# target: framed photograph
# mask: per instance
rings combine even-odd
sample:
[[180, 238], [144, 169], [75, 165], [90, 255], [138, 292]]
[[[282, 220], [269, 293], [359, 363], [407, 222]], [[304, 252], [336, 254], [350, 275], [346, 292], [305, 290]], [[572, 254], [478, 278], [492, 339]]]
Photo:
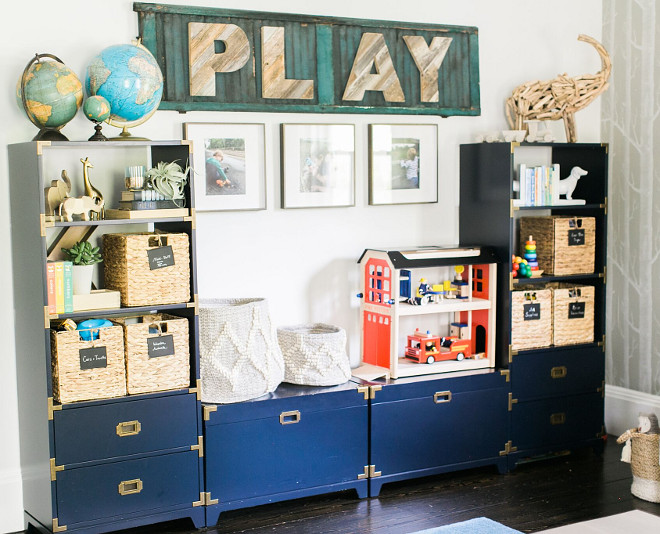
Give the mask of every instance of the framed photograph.
[[335, 207], [355, 206], [355, 126], [351, 124], [281, 124], [281, 178], [282, 208]]
[[369, 205], [425, 203], [438, 203], [438, 130], [435, 124], [414, 125], [402, 124], [371, 124], [369, 128]]
[[199, 211], [240, 210], [259, 210], [266, 209], [265, 145], [265, 124], [201, 123], [184, 123], [184, 139], [193, 140], [193, 163], [195, 171], [195, 208]]

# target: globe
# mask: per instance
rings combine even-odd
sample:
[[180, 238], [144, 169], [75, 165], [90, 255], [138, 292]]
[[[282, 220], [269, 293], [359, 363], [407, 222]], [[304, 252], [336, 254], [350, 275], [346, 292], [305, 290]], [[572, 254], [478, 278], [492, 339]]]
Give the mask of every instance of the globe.
[[105, 49], [92, 60], [87, 69], [85, 84], [88, 95], [102, 96], [109, 102], [111, 111], [107, 122], [116, 127], [123, 128], [122, 136], [130, 136], [126, 129], [144, 123], [156, 110], [161, 100], [163, 89], [163, 79], [161, 71], [154, 57], [145, 47], [138, 43], [113, 45]]
[[83, 105], [83, 112], [86, 117], [93, 122], [104, 122], [110, 115], [111, 109], [110, 104], [107, 99], [99, 95], [91, 96], [86, 99]]
[[66, 66], [57, 57], [50, 54], [37, 54], [27, 65], [22, 76], [17, 83], [16, 96], [18, 104], [24, 111], [31, 122], [41, 130], [34, 139], [67, 139], [58, 131], [73, 118], [82, 104], [83, 94], [82, 83], [73, 71]]

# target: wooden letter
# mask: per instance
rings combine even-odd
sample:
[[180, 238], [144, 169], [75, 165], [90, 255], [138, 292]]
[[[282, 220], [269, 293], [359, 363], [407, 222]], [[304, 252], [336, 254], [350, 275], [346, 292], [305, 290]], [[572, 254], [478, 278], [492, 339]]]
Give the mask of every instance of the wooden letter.
[[448, 49], [452, 41], [452, 38], [444, 37], [434, 37], [428, 47], [423, 36], [402, 36], [411, 54], [420, 73], [420, 97], [422, 102], [439, 102], [438, 71], [444, 59]]
[[[384, 99], [389, 102], [405, 102], [405, 97], [384, 38], [383, 34], [366, 32], [362, 36], [350, 75], [347, 82], [342, 100], [363, 101], [365, 90], [383, 91]], [[373, 66], [378, 74], [370, 74]]]
[[[233, 24], [208, 23], [190, 22], [188, 26], [189, 37], [190, 91], [191, 96], [216, 96], [215, 72], [231, 72], [239, 70], [249, 61], [251, 53], [249, 41], [244, 31], [239, 27]], [[226, 49], [221, 53], [215, 53], [215, 41], [222, 41]]]
[[262, 97], [276, 99], [314, 99], [314, 80], [307, 80], [287, 79], [285, 69], [284, 44], [284, 27], [277, 27], [263, 26], [261, 30], [262, 50]]

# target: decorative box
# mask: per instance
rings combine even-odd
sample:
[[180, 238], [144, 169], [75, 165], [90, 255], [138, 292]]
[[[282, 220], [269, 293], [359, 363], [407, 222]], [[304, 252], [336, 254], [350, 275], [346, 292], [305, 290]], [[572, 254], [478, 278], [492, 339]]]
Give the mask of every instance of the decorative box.
[[553, 341], [553, 322], [552, 289], [529, 285], [512, 292], [511, 297], [511, 312], [512, 320], [511, 343], [513, 349], [517, 350], [546, 347], [551, 345]]
[[553, 289], [553, 345], [565, 345], [585, 343], [592, 343], [594, 339], [594, 310], [595, 286], [577, 286], [565, 284], [561, 284]]
[[144, 306], [190, 302], [190, 261], [189, 238], [186, 233], [135, 233], [133, 234], [103, 234], [103, 248], [105, 288], [120, 291], [122, 306]]
[[586, 217], [545, 216], [541, 217], [520, 217], [520, 243], [524, 243], [531, 236], [536, 242], [536, 252], [540, 270], [543, 270], [545, 275], [564, 275], [593, 273], [595, 268], [595, 217]]
[[124, 358], [124, 339], [121, 325], [97, 329], [98, 337], [87, 342], [80, 337], [80, 331], [59, 331], [51, 330], [51, 353], [53, 388], [53, 397], [55, 401], [63, 403], [116, 397], [126, 395], [126, 386]]
[[190, 386], [189, 329], [188, 319], [165, 314], [155, 314], [115, 319], [124, 329], [124, 340], [126, 363], [127, 390], [129, 394], [135, 394], [185, 388]]

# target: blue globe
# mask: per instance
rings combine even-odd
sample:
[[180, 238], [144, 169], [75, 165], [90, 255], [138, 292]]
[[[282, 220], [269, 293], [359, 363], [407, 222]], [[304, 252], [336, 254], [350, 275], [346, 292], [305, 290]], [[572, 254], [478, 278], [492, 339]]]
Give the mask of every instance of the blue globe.
[[121, 44], [108, 47], [93, 58], [86, 71], [85, 87], [88, 94], [103, 96], [110, 104], [111, 112], [108, 121], [111, 125], [122, 128], [126, 128], [138, 125], [144, 122], [156, 111], [162, 97], [163, 87], [163, 79], [161, 71], [153, 55], [142, 44]]

